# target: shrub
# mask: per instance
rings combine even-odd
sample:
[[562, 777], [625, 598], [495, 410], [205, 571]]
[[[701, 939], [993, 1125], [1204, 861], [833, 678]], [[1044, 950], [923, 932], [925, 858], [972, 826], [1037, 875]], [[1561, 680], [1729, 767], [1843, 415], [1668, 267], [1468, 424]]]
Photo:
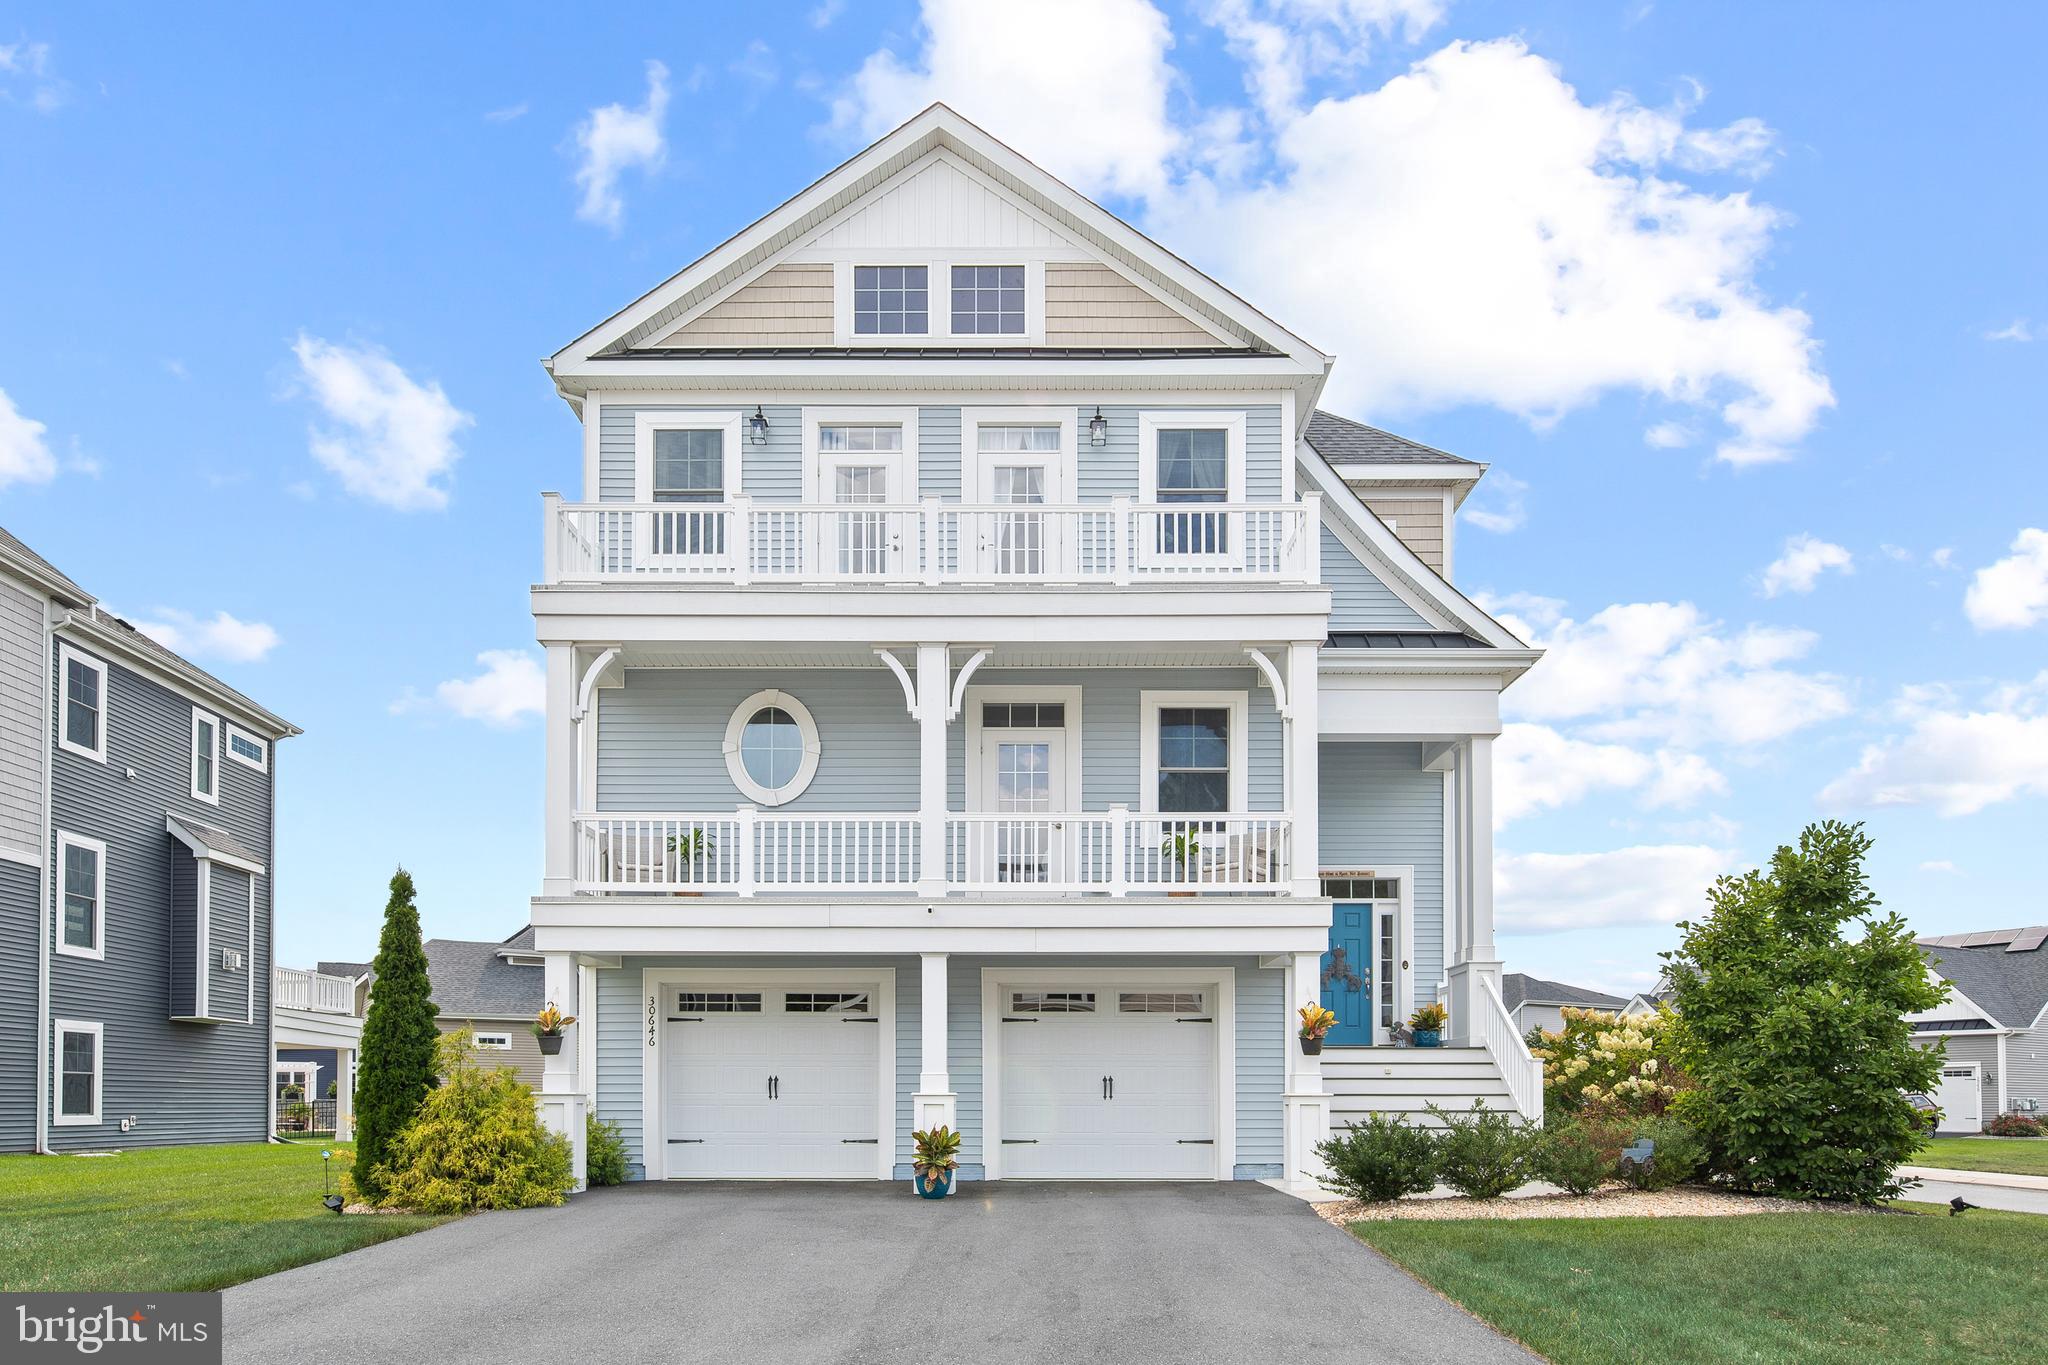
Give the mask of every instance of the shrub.
[[1531, 1051], [1543, 1063], [1546, 1118], [1587, 1112], [1632, 1117], [1662, 1112], [1689, 1081], [1669, 1056], [1670, 1013], [1626, 1019], [1606, 1011], [1568, 1007], [1562, 1008], [1563, 1027], [1556, 1032], [1532, 1030]]
[[1995, 1116], [1983, 1123], [1983, 1131], [1986, 1135], [2005, 1137], [2035, 1137], [2048, 1136], [2048, 1131], [2037, 1118], [2020, 1113], [2008, 1113]]
[[1705, 1165], [1709, 1154], [1707, 1146], [1695, 1129], [1680, 1119], [1665, 1116], [1648, 1118], [1636, 1125], [1630, 1136], [1630, 1142], [1649, 1140], [1653, 1148], [1650, 1162], [1643, 1164], [1623, 1162], [1620, 1167], [1622, 1178], [1640, 1190], [1660, 1190], [1676, 1186], [1694, 1177]]
[[533, 1094], [509, 1068], [477, 1066], [471, 1058], [471, 1034], [464, 1030], [446, 1036], [438, 1050], [443, 1082], [427, 1094], [414, 1121], [391, 1143], [389, 1160], [373, 1174], [385, 1206], [410, 1208], [429, 1213], [460, 1213], [484, 1209], [513, 1209], [562, 1204], [573, 1182], [573, 1156], [566, 1138], [546, 1131], [538, 1116]]
[[1789, 1196], [1879, 1202], [1901, 1191], [1895, 1169], [1920, 1146], [1925, 1128], [1908, 1095], [1933, 1090], [1943, 1050], [1916, 1047], [1907, 1017], [1940, 1004], [1946, 989], [1930, 982], [1922, 956], [1901, 916], [1879, 914], [1862, 866], [1871, 843], [1860, 826], [1828, 821], [1805, 828], [1796, 847], [1778, 847], [1767, 870], [1720, 878], [1709, 893], [1711, 912], [1703, 922], [1681, 924], [1681, 947], [1666, 956], [1676, 1018], [1672, 1026], [1675, 1055], [1696, 1084], [1676, 1097], [1672, 1111], [1698, 1129], [1718, 1166], [1741, 1186]]
[[586, 1121], [586, 1180], [590, 1186], [612, 1186], [625, 1183], [628, 1173], [628, 1153], [619, 1127], [613, 1123], [601, 1121], [591, 1114]]
[[1497, 1198], [1537, 1177], [1541, 1130], [1524, 1122], [1518, 1114], [1489, 1109], [1476, 1100], [1471, 1111], [1460, 1115], [1430, 1104], [1429, 1111], [1444, 1126], [1437, 1138], [1438, 1178], [1459, 1192], [1473, 1198]]
[[1436, 1135], [1429, 1130], [1410, 1126], [1397, 1114], [1373, 1113], [1361, 1124], [1353, 1124], [1343, 1133], [1318, 1144], [1316, 1150], [1331, 1172], [1323, 1183], [1344, 1197], [1366, 1203], [1383, 1202], [1431, 1190], [1436, 1182]]
[[1572, 1119], [1543, 1129], [1536, 1160], [1536, 1173], [1543, 1179], [1574, 1194], [1589, 1194], [1617, 1176], [1620, 1149], [1627, 1131], [1596, 1119]]
[[391, 1144], [413, 1120], [436, 1078], [435, 1059], [439, 1034], [434, 1022], [437, 1010], [431, 1000], [413, 880], [402, 867], [394, 874], [373, 970], [375, 981], [362, 1031], [361, 1062], [356, 1082], [355, 1123], [358, 1159], [343, 1184], [353, 1199], [374, 1204], [386, 1203], [379, 1174], [392, 1160]]

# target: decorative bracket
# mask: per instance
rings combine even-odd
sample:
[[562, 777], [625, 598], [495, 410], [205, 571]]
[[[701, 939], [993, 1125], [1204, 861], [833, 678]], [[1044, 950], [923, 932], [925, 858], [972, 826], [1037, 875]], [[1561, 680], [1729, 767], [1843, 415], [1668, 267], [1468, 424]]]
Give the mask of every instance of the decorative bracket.
[[953, 684], [947, 718], [949, 724], [960, 715], [967, 685], [971, 677], [993, 651], [984, 647], [973, 654], [962, 667]]
[[903, 665], [891, 650], [877, 649], [873, 652], [896, 676], [904, 692], [908, 711], [912, 719], [919, 719], [919, 708], [915, 683]]
[[1274, 694], [1276, 709], [1282, 720], [1291, 719], [1291, 702], [1288, 690], [1275, 665], [1262, 649], [1248, 647], [1245, 652], [1250, 659], [1259, 669]]
[[579, 721], [587, 714], [594, 692], [604, 671], [621, 655], [621, 648], [614, 646], [606, 649], [595, 659], [586, 671], [580, 685], [572, 719]]

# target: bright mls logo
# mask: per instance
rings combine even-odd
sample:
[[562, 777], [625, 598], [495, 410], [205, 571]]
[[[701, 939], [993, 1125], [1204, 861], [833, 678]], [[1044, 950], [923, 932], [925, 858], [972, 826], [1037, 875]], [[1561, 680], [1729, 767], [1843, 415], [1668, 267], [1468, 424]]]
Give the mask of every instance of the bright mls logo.
[[89, 1296], [54, 1293], [0, 1295], [0, 1321], [13, 1335], [14, 1348], [0, 1354], [7, 1362], [67, 1361], [85, 1355], [109, 1361], [149, 1361], [167, 1365], [190, 1365], [221, 1361], [221, 1299], [219, 1293]]

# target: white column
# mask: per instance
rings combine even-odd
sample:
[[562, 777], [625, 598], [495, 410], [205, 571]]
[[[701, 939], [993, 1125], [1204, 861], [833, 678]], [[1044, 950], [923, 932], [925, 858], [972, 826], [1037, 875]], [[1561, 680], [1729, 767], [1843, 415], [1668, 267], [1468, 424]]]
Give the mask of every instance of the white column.
[[1329, 1101], [1323, 1086], [1320, 1057], [1305, 1055], [1301, 1046], [1298, 1007], [1320, 996], [1320, 955], [1313, 953], [1292, 953], [1286, 966], [1282, 1024], [1285, 1042], [1286, 1072], [1284, 1100], [1284, 1155], [1286, 1180], [1293, 1184], [1315, 1184], [1327, 1170], [1315, 1148], [1329, 1136]]
[[543, 1125], [569, 1139], [575, 1188], [584, 1189], [586, 1168], [586, 1105], [578, 1070], [581, 1032], [596, 1021], [582, 1019], [583, 1005], [579, 998], [579, 974], [573, 955], [564, 951], [543, 953], [543, 1000], [579, 1021], [566, 1027], [559, 1052], [544, 1056], [541, 1092], [537, 1100]]
[[1287, 783], [1292, 821], [1293, 893], [1298, 896], [1320, 895], [1319, 818], [1320, 785], [1319, 764], [1319, 700], [1318, 649], [1315, 645], [1297, 644], [1290, 647], [1287, 679], [1290, 720], [1287, 726], [1289, 751], [1286, 757]]
[[1448, 1024], [1451, 1042], [1468, 1043], [1475, 1035], [1474, 1011], [1478, 1003], [1476, 980], [1490, 977], [1497, 990], [1501, 971], [1493, 943], [1493, 856], [1490, 736], [1471, 736], [1461, 745], [1456, 770], [1454, 809], [1456, 906], [1454, 918], [1457, 944], [1454, 961], [1445, 974], [1449, 983]]
[[913, 1097], [913, 1127], [920, 1130], [942, 1125], [957, 1130], [957, 1095], [951, 1090], [948, 1066], [948, 954], [926, 952], [921, 959], [920, 1077], [918, 1091]]
[[576, 790], [575, 726], [572, 720], [577, 682], [573, 645], [551, 644], [546, 647], [545, 689], [544, 858], [542, 895], [565, 896], [573, 892], [574, 870], [573, 803]]
[[354, 1050], [346, 1048], [336, 1048], [336, 1129], [335, 1136], [337, 1142], [350, 1140], [352, 1136], [352, 1093], [354, 1081]]
[[949, 651], [945, 644], [918, 644], [915, 676], [919, 730], [920, 779], [919, 834], [920, 855], [918, 893], [929, 897], [945, 894], [945, 821], [947, 802], [947, 732], [948, 690], [950, 682]]

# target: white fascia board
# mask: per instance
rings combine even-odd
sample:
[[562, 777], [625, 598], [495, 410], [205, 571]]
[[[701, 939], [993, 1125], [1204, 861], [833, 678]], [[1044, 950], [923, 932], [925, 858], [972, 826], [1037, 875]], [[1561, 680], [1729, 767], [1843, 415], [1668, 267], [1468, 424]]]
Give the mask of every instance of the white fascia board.
[[1461, 507], [1488, 469], [1488, 465], [1472, 463], [1420, 465], [1347, 463], [1331, 467], [1345, 481], [1358, 480], [1367, 481], [1377, 486], [1363, 490], [1354, 489], [1362, 499], [1369, 496], [1402, 497], [1443, 490], [1450, 495], [1453, 512]]
[[0, 572], [16, 578], [38, 596], [47, 598], [68, 609], [83, 610], [92, 607], [96, 599], [52, 569], [48, 569], [0, 544]]
[[617, 926], [591, 925], [537, 927], [537, 940], [550, 950], [630, 955], [848, 953], [900, 955], [924, 953], [1047, 954], [1211, 954], [1251, 955], [1328, 951], [1328, 915], [1321, 926], [1225, 927], [1122, 927], [1095, 923], [1070, 927], [1003, 926], [989, 923], [985, 910], [978, 924], [947, 929], [923, 923], [894, 926], [782, 926], [757, 922], [732, 926], [686, 925]]
[[272, 1047], [293, 1047], [320, 1048], [338, 1046], [352, 1048], [359, 1046], [363, 1022], [361, 1017], [279, 1007], [272, 1013]]
[[1498, 680], [1484, 676], [1407, 678], [1357, 675], [1320, 678], [1318, 733], [1325, 740], [1432, 741], [1481, 735], [1496, 736], [1501, 732]]
[[1047, 382], [1065, 382], [1074, 388], [1100, 387], [1110, 373], [1225, 381], [1232, 380], [1279, 382], [1298, 388], [1310, 373], [1285, 356], [1228, 354], [1172, 357], [1055, 357], [1005, 356], [979, 357], [871, 356], [728, 356], [596, 359], [557, 369], [556, 381], [578, 391], [603, 386], [571, 383], [580, 380], [606, 380], [614, 387], [661, 387], [661, 381], [702, 380], [726, 389], [743, 380], [756, 387], [765, 383], [813, 384], [831, 380], [901, 379], [912, 382], [951, 379], [1027, 378]]
[[1420, 560], [1362, 501], [1359, 497], [1306, 442], [1297, 443], [1297, 464], [1313, 488], [1324, 495], [1324, 524], [1333, 526], [1341, 537], [1363, 546], [1377, 565], [1393, 576], [1388, 586], [1425, 616], [1447, 617], [1461, 628], [1498, 649], [1528, 651], [1529, 647]]

